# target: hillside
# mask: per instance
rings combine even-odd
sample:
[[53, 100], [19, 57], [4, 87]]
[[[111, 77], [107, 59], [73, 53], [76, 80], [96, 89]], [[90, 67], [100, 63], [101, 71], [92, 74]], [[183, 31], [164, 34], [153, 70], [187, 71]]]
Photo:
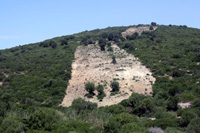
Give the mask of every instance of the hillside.
[[[104, 106], [109, 105], [116, 104], [129, 97], [133, 92], [145, 94], [149, 94], [152, 93], [152, 85], [156, 80], [151, 76], [151, 72], [137, 60], [134, 56], [129, 54], [125, 51], [120, 49], [118, 46], [113, 44], [111, 47], [114, 51], [101, 51], [98, 44], [91, 44], [88, 46], [79, 46], [76, 51], [75, 55], [75, 59], [76, 59], [72, 65], [72, 78], [69, 82], [69, 85], [66, 91], [66, 95], [62, 103], [63, 106], [70, 106], [73, 100], [81, 97], [87, 101], [94, 102], [98, 104], [98, 106]], [[104, 86], [105, 97], [100, 101], [97, 96], [99, 92], [95, 91], [96, 97], [90, 98], [84, 97], [88, 92], [84, 89], [86, 82], [93, 82], [96, 86], [100, 84]], [[119, 82], [120, 90], [119, 94], [112, 96], [112, 91], [111, 93], [112, 87], [111, 89], [110, 85], [114, 79]], [[112, 58], [115, 55], [117, 64], [112, 64]]]
[[[9, 49], [0, 50], [0, 132], [37, 132], [41, 131], [58, 132], [66, 132], [70, 131], [85, 132], [145, 132], [148, 130], [163, 130], [166, 132], [199, 132], [198, 126], [200, 122], [200, 82], [200, 30], [183, 26], [166, 26], [153, 24], [122, 27], [111, 27], [104, 29], [98, 29], [90, 31], [86, 31], [72, 35], [59, 37], [32, 44], [25, 45]], [[85, 91], [88, 81], [91, 89], [94, 86], [94, 92]], [[189, 108], [182, 108], [179, 103], [189, 103]], [[112, 82], [119, 83], [119, 88], [115, 89], [112, 85]], [[75, 99], [82, 96], [82, 99]], [[68, 107], [59, 106], [61, 104]], [[97, 105], [103, 107], [98, 108]], [[152, 127], [159, 127], [157, 129]]]

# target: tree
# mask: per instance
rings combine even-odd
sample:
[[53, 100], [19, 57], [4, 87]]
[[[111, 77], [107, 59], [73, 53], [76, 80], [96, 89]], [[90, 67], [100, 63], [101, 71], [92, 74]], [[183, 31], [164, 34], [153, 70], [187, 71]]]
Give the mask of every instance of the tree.
[[55, 41], [52, 41], [48, 42], [43, 42], [39, 45], [44, 47], [48, 47], [51, 46], [54, 50], [57, 46], [57, 43]]
[[85, 90], [90, 94], [94, 95], [95, 86], [94, 83], [90, 82], [89, 82], [85, 84]]
[[46, 41], [42, 42], [39, 44], [39, 46], [44, 47], [49, 47], [49, 43]]
[[167, 109], [170, 110], [174, 110], [175, 112], [178, 108], [178, 102], [179, 100], [177, 96], [173, 96], [175, 97], [169, 97], [167, 105]]
[[114, 39], [114, 36], [111, 32], [108, 36], [108, 40], [111, 41]]
[[113, 81], [111, 84], [112, 92], [120, 91], [119, 90], [119, 83], [117, 81]]
[[185, 75], [185, 73], [183, 71], [175, 69], [172, 74], [172, 77], [180, 77]]
[[135, 108], [139, 106], [141, 101], [145, 99], [147, 97], [144, 95], [136, 93], [132, 93], [132, 94], [129, 98], [129, 99], [124, 100], [119, 104], [121, 104], [126, 107], [130, 107]]
[[115, 64], [117, 63], [114, 55], [112, 58], [112, 63]]
[[156, 26], [157, 25], [156, 22], [152, 22], [151, 24], [152, 26]]
[[151, 26], [150, 25], [149, 30], [154, 30], [153, 26]]
[[101, 38], [99, 40], [99, 45], [101, 49], [101, 51], [105, 51], [106, 41], [105, 39]]
[[99, 44], [101, 51], [105, 51], [105, 48], [106, 44], [102, 43], [100, 44]]
[[138, 106], [139, 107], [137, 107], [132, 111], [135, 113], [137, 113], [137, 115], [142, 116], [142, 115], [146, 115], [152, 112], [153, 112], [153, 111], [155, 107], [154, 102], [153, 104], [153, 99], [151, 98], [147, 98], [141, 101], [140, 102]]
[[61, 45], [68, 45], [68, 41], [66, 39], [62, 39], [64, 40], [61, 40]]
[[99, 96], [97, 96], [100, 101], [102, 101], [102, 100], [106, 95], [104, 91], [103, 85], [98, 85], [97, 87], [98, 95]]

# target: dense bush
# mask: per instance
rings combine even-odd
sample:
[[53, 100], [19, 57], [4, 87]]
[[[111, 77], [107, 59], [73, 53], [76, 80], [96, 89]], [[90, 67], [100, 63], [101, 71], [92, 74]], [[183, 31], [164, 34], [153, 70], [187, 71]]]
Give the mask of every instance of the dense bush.
[[106, 106], [103, 111], [114, 114], [119, 114], [125, 112], [125, 107], [119, 104], [116, 105]]
[[98, 96], [97, 96], [100, 101], [104, 100], [103, 99], [106, 95], [104, 91], [104, 89], [103, 85], [98, 85], [96, 88], [98, 92]]
[[163, 118], [162, 119], [158, 119], [151, 121], [147, 123], [147, 126], [152, 127], [159, 127], [163, 129], [166, 129], [168, 127], [177, 127], [178, 125], [178, 119]]
[[55, 129], [55, 124], [59, 122], [63, 122], [65, 119], [64, 114], [63, 114], [60, 112], [56, 110], [46, 108], [42, 108], [40, 109], [30, 116], [30, 117], [27, 122], [28, 124], [29, 129], [40, 130], [47, 130], [51, 131]]
[[189, 110], [188, 111], [184, 111], [181, 116], [181, 124], [183, 127], [187, 127], [187, 126], [191, 121], [193, 119], [197, 118], [197, 116], [193, 111]]
[[93, 110], [97, 108], [97, 104], [95, 103], [88, 102], [83, 99], [79, 98], [77, 99], [76, 99], [72, 102], [72, 106], [71, 107], [77, 111], [79, 113], [84, 110]]
[[197, 118], [192, 119], [188, 126], [187, 127], [186, 132], [189, 133], [199, 133], [200, 131], [200, 126], [199, 128], [200, 122], [200, 118], [199, 117]]
[[133, 132], [138, 130], [143, 130], [143, 128], [139, 128], [143, 126], [142, 125], [140, 121], [137, 116], [128, 114], [126, 113], [122, 113], [120, 114], [119, 114], [115, 116], [111, 119], [110, 119], [108, 123], [105, 124], [104, 129], [105, 127], [105, 132], [121, 132], [121, 130], [127, 132], [131, 132], [129, 131]]
[[129, 40], [134, 40], [140, 35], [136, 32], [131, 35], [127, 35], [126, 38]]
[[90, 94], [88, 95], [92, 95], [93, 98], [95, 87], [94, 83], [90, 82], [89, 82], [85, 84], [85, 90]]
[[111, 84], [111, 86], [112, 90], [110, 91], [115, 92], [119, 91], [119, 83], [117, 81], [113, 81]]
[[2, 132], [0, 128], [0, 132], [8, 133], [12, 133], [10, 132], [15, 133], [21, 133], [26, 131], [27, 129], [25, 124], [20, 121], [13, 118], [7, 118], [3, 120], [1, 126], [2, 130]]
[[59, 123], [57, 126], [57, 130], [54, 131], [59, 132], [63, 132], [61, 133], [66, 132], [74, 132], [89, 133], [95, 133], [99, 131], [93, 126], [91, 124], [79, 121], [71, 121], [67, 122]]
[[112, 63], [115, 64], [117, 63], [116, 58], [114, 55], [112, 58]]

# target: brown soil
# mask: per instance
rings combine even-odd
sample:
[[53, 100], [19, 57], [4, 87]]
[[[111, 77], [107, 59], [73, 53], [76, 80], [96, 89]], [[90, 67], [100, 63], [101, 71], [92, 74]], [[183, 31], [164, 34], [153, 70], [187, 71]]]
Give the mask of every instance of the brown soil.
[[[131, 35], [136, 32], [140, 35], [143, 31], [150, 31], [149, 28], [149, 26], [143, 26], [141, 27], [134, 27], [130, 28], [123, 32], [122, 31], [122, 35], [124, 38], [128, 35]], [[158, 28], [155, 26], [153, 26], [154, 29], [152, 30], [156, 30]]]
[[[79, 98], [79, 97], [83, 98], [87, 101], [94, 102], [98, 104], [98, 106], [104, 106], [109, 105], [116, 104], [120, 102], [125, 99], [128, 99], [132, 92], [140, 93], [149, 95], [152, 91], [152, 85], [155, 81], [155, 78], [151, 76], [151, 72], [144, 66], [134, 56], [129, 54], [125, 51], [121, 49], [116, 45], [112, 44], [113, 52], [101, 51], [97, 43], [87, 46], [79, 46], [75, 53], [75, 60], [72, 65], [72, 77], [70, 81], [66, 91], [66, 95], [63, 100], [61, 106], [70, 106], [73, 100]], [[106, 95], [101, 103], [96, 96], [90, 99], [85, 97], [86, 92], [84, 87], [86, 82], [92, 82], [96, 85], [100, 84], [105, 85], [104, 90]], [[113, 80], [113, 79], [117, 79], [119, 83], [120, 87], [120, 93], [113, 96], [110, 96], [111, 89], [110, 84]], [[111, 63], [113, 54], [116, 58], [117, 64]]]

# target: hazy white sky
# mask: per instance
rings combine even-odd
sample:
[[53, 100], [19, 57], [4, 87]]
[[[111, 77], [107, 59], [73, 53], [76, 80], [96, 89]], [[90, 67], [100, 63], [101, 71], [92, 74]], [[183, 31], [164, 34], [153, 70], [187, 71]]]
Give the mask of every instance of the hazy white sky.
[[98, 28], [105, 28], [109, 26], [123, 26], [142, 24], [150, 24], [153, 20], [159, 24], [185, 25], [196, 28], [200, 28], [199, 21], [200, 23], [200, 7], [199, 9], [200, 1], [198, 0], [169, 0], [165, 1], [157, 0], [92, 0], [22, 0], [0, 0], [0, 49], [3, 49], [25, 44], [37, 42], [54, 37], [71, 34], [79, 32], [86, 30], [90, 30]]

